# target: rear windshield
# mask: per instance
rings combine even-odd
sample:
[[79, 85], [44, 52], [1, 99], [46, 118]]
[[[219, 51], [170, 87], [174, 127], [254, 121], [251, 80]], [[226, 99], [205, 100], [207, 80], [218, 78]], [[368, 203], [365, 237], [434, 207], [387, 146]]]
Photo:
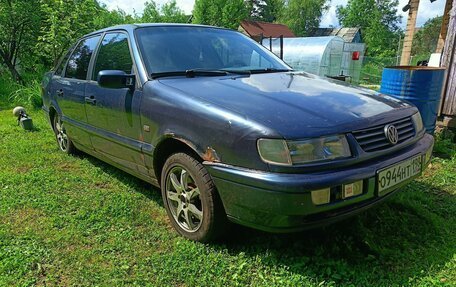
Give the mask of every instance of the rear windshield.
[[168, 27], [150, 27], [138, 28], [136, 31], [136, 37], [144, 63], [149, 74], [158, 73], [190, 70], [194, 69], [217, 70], [235, 70], [244, 71], [259, 69], [291, 69], [287, 65], [266, 49], [249, 38], [238, 32], [214, 28], [198, 27]]

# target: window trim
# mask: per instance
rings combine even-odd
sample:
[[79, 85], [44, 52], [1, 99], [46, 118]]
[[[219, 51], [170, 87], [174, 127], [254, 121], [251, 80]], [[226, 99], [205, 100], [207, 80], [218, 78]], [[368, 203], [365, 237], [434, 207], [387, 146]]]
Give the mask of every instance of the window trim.
[[[100, 43], [102, 33], [100, 33], [92, 35], [86, 36], [78, 40], [78, 41], [74, 46], [72, 49], [71, 54], [68, 58], [62, 71], [61, 77], [66, 79], [82, 81], [87, 81], [87, 76], [90, 70], [90, 65], [94, 56], [95, 51], [97, 50]], [[91, 59], [90, 57], [88, 68], [85, 79], [71, 78], [66, 76], [66, 71], [68, 63], [76, 49], [80, 44], [80, 43], [84, 41], [96, 37], [100, 37], [97, 42], [92, 52]]]

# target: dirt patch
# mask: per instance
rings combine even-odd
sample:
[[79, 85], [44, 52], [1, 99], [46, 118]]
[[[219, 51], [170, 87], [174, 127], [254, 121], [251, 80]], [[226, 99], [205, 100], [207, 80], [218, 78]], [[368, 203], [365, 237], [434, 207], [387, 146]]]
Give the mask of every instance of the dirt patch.
[[7, 214], [3, 216], [0, 216], [0, 223], [4, 225], [9, 227], [10, 231], [15, 234], [21, 234], [29, 232], [40, 234], [44, 232], [47, 225], [47, 219], [45, 214], [40, 210], [35, 208], [29, 207], [24, 207], [12, 210]]
[[113, 186], [108, 182], [95, 182], [94, 184], [97, 188], [102, 189], [109, 189]]
[[57, 170], [58, 169], [62, 171], [72, 171], [79, 170], [80, 168], [79, 166], [66, 162], [62, 162], [57, 166]]

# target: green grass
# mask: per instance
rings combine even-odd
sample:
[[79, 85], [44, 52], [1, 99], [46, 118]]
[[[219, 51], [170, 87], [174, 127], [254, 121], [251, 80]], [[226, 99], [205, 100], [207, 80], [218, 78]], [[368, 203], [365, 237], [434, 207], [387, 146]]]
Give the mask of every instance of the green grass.
[[222, 244], [202, 244], [188, 241], [178, 236], [171, 228], [158, 190], [139, 180], [88, 155], [68, 156], [59, 151], [41, 110], [29, 110], [37, 129], [33, 132], [27, 132], [18, 127], [10, 110], [0, 111], [0, 286], [370, 286], [456, 286], [456, 147], [451, 141], [440, 139], [436, 147], [440, 156], [433, 159], [432, 166], [422, 178], [412, 183], [383, 204], [349, 220], [324, 228], [295, 234], [275, 235], [238, 227], [232, 233]]
[[33, 79], [27, 80], [25, 86], [19, 84], [12, 80], [12, 78], [7, 75], [2, 75], [0, 69], [0, 110], [8, 109], [9, 108], [20, 105], [21, 106], [29, 106], [35, 108], [41, 108], [42, 104], [41, 93], [41, 88], [39, 80]]

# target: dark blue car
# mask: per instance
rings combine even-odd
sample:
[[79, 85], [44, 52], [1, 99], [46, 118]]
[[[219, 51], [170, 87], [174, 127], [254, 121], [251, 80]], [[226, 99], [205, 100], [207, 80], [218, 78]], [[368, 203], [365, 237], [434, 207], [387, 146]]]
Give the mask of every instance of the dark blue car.
[[142, 24], [118, 26], [91, 33], [78, 41], [63, 58], [55, 70], [46, 74], [43, 83], [43, 109], [51, 124], [61, 150], [69, 154], [79, 150], [88, 153], [161, 188], [164, 204], [173, 226], [182, 235], [192, 240], [209, 241], [226, 232], [229, 221], [268, 231], [288, 232], [325, 224], [361, 211], [384, 199], [421, 173], [430, 160], [434, 137], [425, 134], [420, 114], [414, 106], [369, 90], [353, 87], [344, 83], [293, 70], [265, 48], [238, 32], [207, 26], [168, 24]]

